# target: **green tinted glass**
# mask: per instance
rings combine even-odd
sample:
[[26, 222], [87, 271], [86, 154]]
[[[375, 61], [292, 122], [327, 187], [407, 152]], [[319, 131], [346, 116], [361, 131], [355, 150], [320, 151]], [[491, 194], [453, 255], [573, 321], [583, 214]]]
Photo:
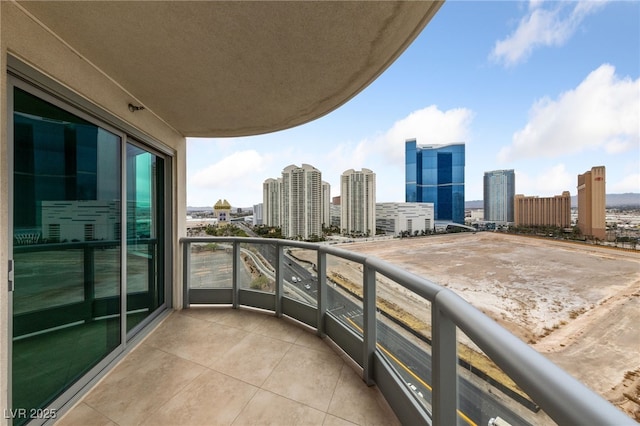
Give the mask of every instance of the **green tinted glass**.
[[31, 409], [45, 406], [120, 344], [121, 198], [121, 138], [58, 107], [15, 87], [13, 115], [14, 150], [13, 257], [15, 264], [15, 289], [13, 295], [12, 404], [15, 409]]

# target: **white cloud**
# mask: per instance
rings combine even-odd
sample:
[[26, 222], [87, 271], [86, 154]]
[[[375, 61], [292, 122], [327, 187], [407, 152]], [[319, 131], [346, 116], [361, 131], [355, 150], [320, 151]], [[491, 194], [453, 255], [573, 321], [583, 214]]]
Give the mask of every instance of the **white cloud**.
[[[402, 201], [404, 197], [404, 190], [405, 140], [415, 138], [420, 145], [429, 144], [440, 144], [460, 142], [468, 143], [470, 139], [470, 132], [469, 128], [474, 115], [471, 110], [464, 108], [456, 108], [444, 111], [440, 110], [437, 106], [433, 105], [415, 111], [397, 121], [387, 130], [362, 140], [357, 144], [349, 143], [339, 145], [327, 155], [327, 167], [322, 167], [323, 177], [336, 176], [335, 185], [339, 183], [337, 179], [345, 170], [353, 168], [357, 170], [364, 167], [372, 170], [378, 176], [376, 196], [379, 201]], [[339, 195], [339, 188], [332, 187], [333, 195]]]
[[377, 136], [370, 140], [361, 141], [356, 151], [385, 158], [390, 163], [404, 166], [405, 148], [405, 140], [415, 138], [419, 145], [432, 144], [442, 144], [460, 142], [469, 142], [470, 136], [469, 127], [474, 115], [471, 110], [464, 108], [456, 108], [445, 111], [441, 111], [435, 104], [413, 112], [406, 117], [396, 121], [390, 129], [383, 134]]
[[[490, 57], [497, 62], [501, 62], [506, 66], [512, 66], [528, 58], [534, 49], [541, 46], [562, 46], [575, 32], [585, 17], [603, 7], [606, 1], [585, 0], [574, 2], [553, 2], [547, 3], [537, 0], [530, 2], [527, 15], [522, 18], [514, 32], [504, 39], [497, 41], [491, 53]], [[550, 4], [550, 8], [545, 8], [545, 4]]]
[[546, 197], [562, 194], [563, 191], [569, 191], [575, 196], [577, 180], [577, 175], [568, 172], [564, 164], [561, 163], [540, 171], [533, 176], [520, 172], [516, 171], [516, 193], [531, 196], [535, 195]]
[[512, 144], [501, 149], [498, 156], [500, 161], [510, 161], [523, 158], [536, 158], [543, 157], [554, 158], [583, 151], [602, 148], [608, 153], [617, 153], [638, 147], [640, 143], [640, 78], [635, 80], [628, 78], [621, 79], [615, 75], [615, 68], [607, 63], [590, 73], [576, 89], [563, 93], [555, 100], [544, 98], [536, 102], [531, 108], [529, 121], [524, 128], [514, 134]]
[[220, 189], [229, 192], [229, 188], [239, 187], [243, 187], [246, 183], [255, 181], [255, 172], [264, 170], [271, 161], [270, 156], [261, 155], [256, 150], [247, 150], [233, 153], [217, 162], [197, 172], [191, 176], [190, 183], [192, 186], [208, 189]]
[[635, 173], [626, 176], [619, 181], [611, 183], [607, 182], [607, 193], [629, 193], [631, 192], [636, 193], [640, 193], [640, 173]]

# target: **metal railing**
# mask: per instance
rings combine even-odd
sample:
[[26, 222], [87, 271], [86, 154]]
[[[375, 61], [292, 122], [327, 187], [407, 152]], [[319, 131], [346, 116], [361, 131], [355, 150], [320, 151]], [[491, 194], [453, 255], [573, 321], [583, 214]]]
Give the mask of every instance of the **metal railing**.
[[[520, 389], [556, 423], [562, 425], [632, 425], [637, 424], [628, 416], [451, 291], [379, 259], [347, 251], [331, 245], [276, 239], [229, 237], [187, 237], [180, 240], [183, 247], [183, 307], [188, 309], [191, 304], [229, 304], [236, 308], [244, 305], [271, 310], [277, 316], [288, 315], [315, 328], [319, 336], [328, 336], [363, 368], [363, 380], [369, 385], [376, 384], [403, 424], [457, 425], [462, 422], [459, 408], [458, 345], [457, 330], [459, 329], [505, 373], [511, 378]], [[377, 316], [376, 295], [379, 276], [391, 280], [431, 303], [431, 348], [432, 386], [430, 407], [418, 402], [414, 395], [407, 390], [406, 381], [400, 377], [378, 343], [376, 320]], [[362, 329], [360, 335], [338, 320], [327, 309], [328, 291], [334, 291], [327, 275], [327, 255], [362, 265]], [[192, 244], [226, 244], [232, 269], [230, 288], [190, 288]], [[316, 306], [286, 296], [284, 290], [284, 275], [285, 247], [315, 251], [317, 257], [313, 267], [317, 275]], [[273, 269], [275, 286], [272, 294], [240, 287], [241, 253], [247, 245], [268, 246], [274, 251]], [[477, 424], [473, 419], [463, 416], [464, 423]]]

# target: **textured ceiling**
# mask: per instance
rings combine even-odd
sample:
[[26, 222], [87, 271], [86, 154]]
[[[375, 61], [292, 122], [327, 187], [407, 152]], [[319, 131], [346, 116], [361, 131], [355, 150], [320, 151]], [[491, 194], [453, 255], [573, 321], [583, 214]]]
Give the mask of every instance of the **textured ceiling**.
[[423, 1], [398, 2], [390, 1], [299, 2], [143, 1], [131, 2], [103, 1], [24, 1], [21, 5], [82, 55], [114, 79], [144, 105], [185, 136], [208, 136], [215, 137], [252, 135], [284, 129], [313, 120], [340, 106], [364, 88], [389, 66], [418, 34], [441, 6], [441, 2]]

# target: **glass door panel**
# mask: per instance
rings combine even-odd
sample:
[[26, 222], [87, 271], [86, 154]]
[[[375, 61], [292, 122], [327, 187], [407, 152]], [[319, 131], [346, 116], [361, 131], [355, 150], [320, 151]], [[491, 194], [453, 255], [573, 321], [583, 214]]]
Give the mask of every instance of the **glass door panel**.
[[164, 262], [158, 260], [163, 259], [164, 247], [163, 242], [164, 236], [163, 219], [164, 163], [163, 159], [133, 144], [128, 143], [126, 165], [127, 171], [127, 331], [131, 330], [164, 303], [164, 281], [163, 272]]
[[121, 285], [121, 137], [14, 86], [13, 95], [14, 173], [13, 178], [13, 257], [15, 268], [12, 314], [13, 319], [12, 366], [12, 405], [14, 409], [33, 409], [44, 407], [121, 343], [120, 289]]

